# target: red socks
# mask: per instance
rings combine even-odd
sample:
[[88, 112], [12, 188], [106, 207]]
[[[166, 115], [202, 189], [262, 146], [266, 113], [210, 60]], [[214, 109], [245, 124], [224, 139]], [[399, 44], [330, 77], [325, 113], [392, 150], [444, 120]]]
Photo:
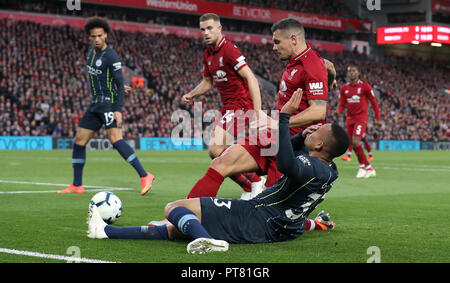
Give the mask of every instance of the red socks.
[[322, 224], [316, 220], [306, 219], [305, 226], [305, 231], [320, 230], [327, 230], [327, 227]]
[[222, 175], [212, 168], [209, 168], [207, 172], [194, 186], [188, 194], [187, 198], [206, 197], [215, 197], [220, 187], [224, 180], [224, 178]]
[[354, 148], [356, 154], [360, 165], [364, 165], [366, 166], [370, 165], [364, 152], [364, 150], [361, 144], [358, 147]]
[[237, 174], [229, 177], [240, 186], [241, 186], [244, 191], [247, 192], [251, 192], [251, 183], [247, 177], [243, 174]]
[[250, 182], [257, 182], [261, 181], [261, 177], [257, 174], [255, 172], [251, 172], [249, 173], [244, 173], [244, 174]]

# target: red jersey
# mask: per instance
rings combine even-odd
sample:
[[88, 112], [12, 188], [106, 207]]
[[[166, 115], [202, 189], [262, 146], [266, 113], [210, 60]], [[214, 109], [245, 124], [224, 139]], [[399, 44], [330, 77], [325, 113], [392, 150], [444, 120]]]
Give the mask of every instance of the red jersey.
[[216, 48], [214, 50], [210, 47], [205, 50], [203, 57], [204, 70], [202, 74], [206, 77], [212, 77], [215, 84], [221, 97], [222, 105], [223, 105], [221, 110], [223, 113], [227, 110], [244, 110], [253, 109], [253, 103], [250, 94], [247, 81], [238, 74], [238, 71], [247, 65], [245, 58], [238, 47], [223, 37]]
[[380, 112], [375, 96], [371, 87], [368, 83], [358, 80], [356, 84], [347, 83], [340, 88], [340, 92], [338, 110], [339, 114], [343, 112], [347, 105], [347, 120], [362, 122], [367, 122], [368, 116], [368, 100], [369, 100], [375, 113], [377, 121], [381, 119]]
[[[283, 74], [279, 89], [278, 96], [277, 110], [281, 110], [285, 103], [290, 99], [292, 95], [298, 88], [302, 88], [303, 94], [299, 109], [292, 115], [295, 115], [309, 107], [308, 100], [328, 100], [328, 75], [323, 58], [308, 45], [307, 49], [297, 56], [290, 60]], [[290, 128], [290, 134], [293, 135], [308, 127], [306, 126], [303, 128]], [[326, 121], [322, 121], [323, 124]]]

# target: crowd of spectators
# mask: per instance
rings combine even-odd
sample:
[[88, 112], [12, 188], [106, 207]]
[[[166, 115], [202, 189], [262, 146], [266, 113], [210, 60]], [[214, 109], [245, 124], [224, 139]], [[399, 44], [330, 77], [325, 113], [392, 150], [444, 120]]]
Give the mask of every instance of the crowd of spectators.
[[[0, 19], [0, 134], [6, 136], [38, 136], [73, 137], [81, 117], [91, 100], [91, 96], [85, 64], [89, 43], [84, 31], [79, 28], [46, 26], [31, 22], [14, 22]], [[117, 52], [125, 65], [148, 79], [147, 88], [135, 88], [127, 95], [124, 108], [124, 132], [126, 137], [169, 137], [179, 121], [171, 122], [172, 114], [179, 109], [184, 109], [180, 104], [180, 98], [201, 80], [202, 56], [205, 47], [201, 39], [187, 38], [170, 35], [115, 31], [108, 38], [108, 42]], [[448, 82], [448, 69], [443, 65], [399, 59], [379, 62], [362, 55], [342, 54], [320, 54], [335, 63], [338, 74], [338, 82], [340, 86], [345, 82], [346, 67], [351, 64], [357, 65], [361, 72], [361, 78], [369, 82], [377, 92], [383, 126], [375, 128], [373, 112], [371, 110], [368, 129], [370, 139], [390, 139], [449, 140], [449, 96], [439, 92], [439, 87], [449, 87]], [[271, 45], [255, 44], [240, 41], [239, 46], [252, 70], [259, 76], [277, 87], [286, 62], [280, 61], [272, 51]], [[203, 111], [220, 108], [221, 102], [215, 88], [198, 100], [203, 102]], [[338, 92], [333, 90], [329, 96], [328, 120], [343, 123], [343, 116], [336, 116]], [[263, 108], [268, 110], [276, 108], [276, 92], [262, 90]], [[105, 135], [102, 129], [100, 136]]]
[[[86, 17], [97, 16], [105, 17], [112, 20], [147, 23], [150, 24], [167, 25], [198, 28], [198, 15], [181, 14], [145, 9], [137, 9], [129, 7], [108, 6], [89, 3], [83, 3], [82, 10], [68, 10], [65, 1], [50, 0], [43, 2], [37, 2], [33, 0], [4, 0], [5, 3], [0, 3], [0, 9], [45, 13], [50, 14]], [[277, 1], [266, 0], [264, 1], [219, 1], [222, 2], [239, 2], [243, 5], [253, 5], [270, 8], [274, 3], [278, 4], [277, 9], [282, 9], [307, 13], [317, 13], [321, 15], [338, 16], [342, 14], [348, 14], [348, 9], [338, 1], [325, 0]], [[225, 31], [230, 32], [237, 32], [258, 34], [271, 35], [270, 27], [272, 23], [252, 22], [226, 18], [222, 18], [221, 23]], [[305, 27], [309, 39], [340, 42], [351, 36], [343, 32]], [[366, 33], [352, 34], [354, 39], [367, 40], [369, 35]], [[355, 16], [350, 18], [358, 18]]]

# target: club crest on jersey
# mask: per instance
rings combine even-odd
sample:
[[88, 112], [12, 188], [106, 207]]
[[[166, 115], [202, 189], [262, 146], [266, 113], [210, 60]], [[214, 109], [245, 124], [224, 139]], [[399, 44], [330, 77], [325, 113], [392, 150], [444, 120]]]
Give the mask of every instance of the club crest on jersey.
[[298, 69], [293, 69], [295, 70], [292, 70], [290, 75], [288, 79], [288, 80], [292, 80], [292, 79], [296, 72], [298, 72]]
[[223, 67], [224, 66], [223, 63], [223, 57], [222, 55], [219, 59], [219, 67]]
[[99, 67], [102, 65], [102, 60], [100, 59], [98, 59], [95, 64], [98, 68]]

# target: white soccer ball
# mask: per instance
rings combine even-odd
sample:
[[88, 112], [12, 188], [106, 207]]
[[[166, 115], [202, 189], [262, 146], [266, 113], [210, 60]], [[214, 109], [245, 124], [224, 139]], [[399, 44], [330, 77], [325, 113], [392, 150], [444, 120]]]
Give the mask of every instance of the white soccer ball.
[[102, 218], [106, 223], [111, 224], [115, 222], [121, 215], [122, 211], [122, 205], [121, 201], [114, 193], [110, 192], [100, 192], [94, 195], [90, 201], [90, 205], [96, 205], [100, 214]]

